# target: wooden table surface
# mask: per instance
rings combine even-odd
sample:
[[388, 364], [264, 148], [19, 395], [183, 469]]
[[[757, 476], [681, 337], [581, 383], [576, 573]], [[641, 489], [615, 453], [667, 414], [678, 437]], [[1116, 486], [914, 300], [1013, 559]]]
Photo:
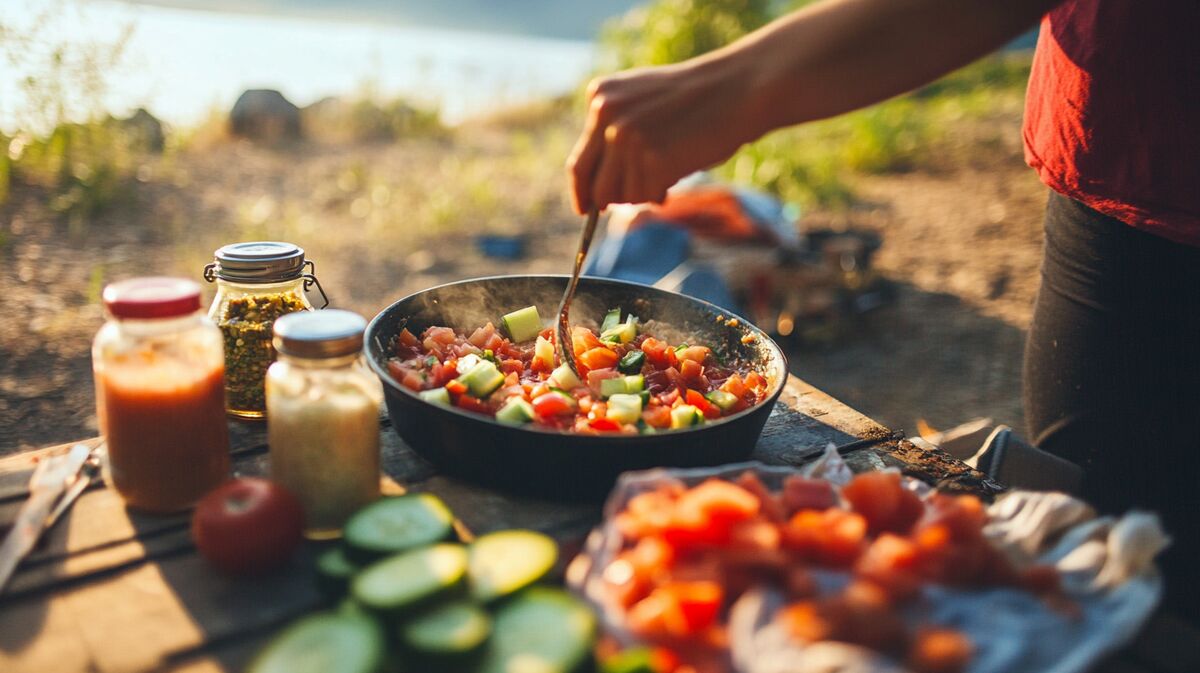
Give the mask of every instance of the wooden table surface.
[[[308, 544], [284, 571], [256, 580], [235, 580], [218, 575], [198, 556], [189, 538], [189, 515], [153, 516], [127, 511], [117, 493], [95, 484], [21, 565], [0, 598], [0, 672], [16, 672], [239, 671], [267, 638], [288, 621], [319, 605], [311, 574], [311, 560], [317, 547]], [[841, 447], [853, 469], [864, 470], [893, 466], [946, 489], [990, 495], [998, 488], [978, 473], [942, 453], [925, 451], [894, 437], [891, 431], [800, 380], [792, 376], [756, 447], [752, 458], [769, 464], [800, 465], [815, 458], [829, 442]], [[433, 492], [442, 497], [459, 518], [468, 535], [514, 527], [538, 529], [554, 536], [563, 546], [563, 558], [572, 556], [600, 515], [600, 505], [554, 503], [500, 493], [443, 476], [399, 440], [384, 418], [381, 422], [384, 480], [389, 489]], [[0, 532], [8, 529], [26, 495], [29, 477], [38, 457], [68, 449], [64, 445], [0, 459]], [[263, 423], [230, 422], [235, 473], [262, 476], [266, 471], [267, 448]]]

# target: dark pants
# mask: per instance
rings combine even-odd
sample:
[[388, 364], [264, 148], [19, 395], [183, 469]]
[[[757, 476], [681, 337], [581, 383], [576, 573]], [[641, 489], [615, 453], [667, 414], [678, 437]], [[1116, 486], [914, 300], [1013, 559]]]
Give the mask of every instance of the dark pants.
[[1159, 512], [1174, 543], [1160, 560], [1167, 576], [1167, 605], [1195, 621], [1200, 603], [1200, 345], [1200, 250], [1137, 230], [1056, 193], [1050, 195], [1045, 220], [1045, 243], [1041, 285], [1026, 348], [1024, 398], [1031, 439], [1037, 446], [1075, 462], [1085, 469], [1084, 496], [1103, 512], [1118, 513], [1135, 507]]

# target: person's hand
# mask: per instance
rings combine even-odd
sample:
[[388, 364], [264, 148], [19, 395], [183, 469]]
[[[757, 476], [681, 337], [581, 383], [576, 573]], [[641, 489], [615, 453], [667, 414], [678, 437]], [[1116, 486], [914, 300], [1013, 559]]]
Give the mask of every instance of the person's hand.
[[670, 66], [631, 70], [595, 80], [588, 86], [588, 111], [584, 129], [567, 163], [569, 185], [574, 209], [581, 214], [593, 207], [602, 210], [610, 204], [625, 203], [662, 202], [668, 189], [684, 176], [724, 160], [743, 143], [759, 135], [747, 92], [750, 82], [738, 75], [736, 59], [707, 59]]

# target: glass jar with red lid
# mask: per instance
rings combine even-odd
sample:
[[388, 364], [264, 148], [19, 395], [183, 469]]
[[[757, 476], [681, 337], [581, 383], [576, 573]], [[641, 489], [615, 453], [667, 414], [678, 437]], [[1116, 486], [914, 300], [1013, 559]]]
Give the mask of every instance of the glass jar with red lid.
[[221, 332], [201, 311], [201, 291], [198, 283], [184, 279], [152, 277], [119, 281], [104, 288], [103, 301], [109, 319], [96, 335], [92, 353], [99, 425], [107, 445], [105, 477], [131, 507], [150, 512], [172, 512], [185, 509], [228, 477], [230, 466], [228, 430], [225, 419], [224, 388], [224, 356]]

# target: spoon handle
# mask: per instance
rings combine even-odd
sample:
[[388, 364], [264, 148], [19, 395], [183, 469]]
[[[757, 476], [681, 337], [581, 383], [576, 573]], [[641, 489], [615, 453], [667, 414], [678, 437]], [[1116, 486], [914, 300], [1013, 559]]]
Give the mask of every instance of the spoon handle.
[[582, 232], [578, 249], [575, 259], [573, 273], [560, 304], [558, 316], [557, 345], [561, 360], [568, 365], [573, 373], [579, 374], [573, 350], [569, 322], [569, 309], [579, 282], [583, 264], [586, 257], [596, 229], [599, 213], [597, 209], [592, 208], [588, 214], [585, 226]]

